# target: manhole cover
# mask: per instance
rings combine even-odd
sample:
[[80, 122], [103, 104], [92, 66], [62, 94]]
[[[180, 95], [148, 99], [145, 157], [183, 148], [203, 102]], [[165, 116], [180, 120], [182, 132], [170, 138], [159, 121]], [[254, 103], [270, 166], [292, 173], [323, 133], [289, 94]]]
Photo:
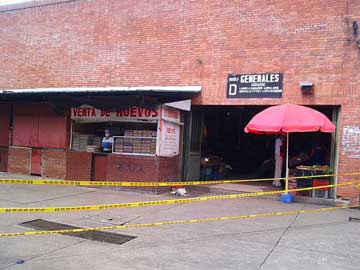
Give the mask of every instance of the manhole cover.
[[[81, 238], [96, 241], [109, 243], [114, 244], [121, 245], [131, 240], [136, 238], [136, 236], [127, 235], [115, 233], [100, 231], [85, 231], [87, 232], [71, 233], [62, 233], [60, 234]], [[25, 227], [32, 228], [38, 230], [47, 230], [49, 231], [56, 230], [81, 229], [82, 228], [66, 224], [58, 223], [40, 219], [29, 221], [18, 224]]]

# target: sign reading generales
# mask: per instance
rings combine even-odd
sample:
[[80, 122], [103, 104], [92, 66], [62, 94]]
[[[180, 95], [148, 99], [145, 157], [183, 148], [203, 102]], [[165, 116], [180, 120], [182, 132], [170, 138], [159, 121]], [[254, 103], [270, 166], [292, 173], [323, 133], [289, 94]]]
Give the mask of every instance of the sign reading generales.
[[265, 73], [263, 74], [244, 74], [234, 75], [230, 74], [228, 77], [227, 90], [227, 98], [282, 98], [283, 77], [283, 73]]

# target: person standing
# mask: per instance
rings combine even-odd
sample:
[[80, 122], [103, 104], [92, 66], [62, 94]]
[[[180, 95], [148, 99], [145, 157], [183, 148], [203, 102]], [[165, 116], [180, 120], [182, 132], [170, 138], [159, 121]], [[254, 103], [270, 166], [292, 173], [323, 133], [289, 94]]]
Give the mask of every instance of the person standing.
[[[284, 143], [284, 136], [280, 135], [278, 135], [276, 136], [275, 145], [275, 167], [274, 178], [281, 178], [282, 174], [283, 164], [284, 153], [283, 149]], [[272, 184], [272, 185], [276, 187], [280, 187], [281, 186], [281, 182], [279, 179], [275, 179]]]
[[113, 140], [113, 136], [112, 138], [111, 133], [109, 129], [105, 129], [105, 135], [102, 140], [101, 147], [102, 145], [102, 150], [105, 152], [111, 152], [112, 150]]

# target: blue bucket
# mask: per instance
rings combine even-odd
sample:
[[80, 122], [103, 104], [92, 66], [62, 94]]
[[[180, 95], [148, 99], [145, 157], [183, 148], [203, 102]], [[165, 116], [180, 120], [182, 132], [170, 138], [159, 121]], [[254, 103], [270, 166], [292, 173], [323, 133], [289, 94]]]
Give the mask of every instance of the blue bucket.
[[284, 203], [292, 203], [293, 201], [293, 194], [289, 193], [282, 193], [280, 196], [280, 201]]

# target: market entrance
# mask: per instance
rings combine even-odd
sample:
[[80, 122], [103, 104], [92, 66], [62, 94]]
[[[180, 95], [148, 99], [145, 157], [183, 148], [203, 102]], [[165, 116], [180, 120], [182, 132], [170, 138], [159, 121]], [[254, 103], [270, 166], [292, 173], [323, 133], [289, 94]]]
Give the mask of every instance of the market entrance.
[[[192, 162], [191, 171], [196, 167], [199, 171], [199, 180], [232, 179], [265, 178], [272, 178], [274, 175], [274, 167], [275, 163], [274, 158], [275, 135], [257, 135], [244, 132], [244, 128], [254, 115], [268, 107], [269, 106], [200, 106], [193, 108], [202, 112], [203, 121], [202, 128], [200, 144], [201, 146], [201, 157], [200, 161], [197, 165]], [[291, 172], [294, 174], [300, 173], [296, 169], [301, 165], [306, 166], [328, 166], [328, 171], [335, 168], [336, 146], [336, 134], [320, 133], [296, 133], [290, 134], [290, 143], [289, 147], [290, 165]], [[313, 106], [313, 108], [323, 113], [336, 124], [339, 108], [331, 106]], [[192, 136], [190, 141], [196, 141]], [[271, 186], [271, 181], [265, 183]], [[285, 173], [285, 163], [283, 167]]]
[[261, 173], [260, 170], [264, 161], [271, 159], [274, 152], [274, 136], [262, 136], [244, 133], [244, 128], [253, 116], [267, 107], [261, 106], [215, 106], [204, 108], [204, 128], [202, 144], [202, 152], [201, 179], [206, 180], [213, 180], [223, 178], [231, 178], [235, 179], [248, 178], [263, 175], [271, 176], [271, 168], [263, 168]]

